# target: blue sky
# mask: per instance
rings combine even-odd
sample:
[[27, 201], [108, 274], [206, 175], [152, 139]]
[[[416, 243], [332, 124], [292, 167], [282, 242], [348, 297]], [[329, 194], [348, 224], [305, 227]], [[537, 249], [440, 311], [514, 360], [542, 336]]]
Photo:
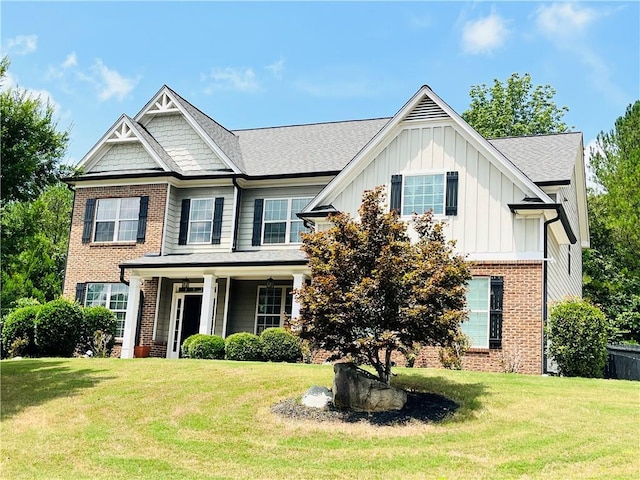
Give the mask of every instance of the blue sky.
[[564, 121], [583, 133], [586, 146], [602, 130], [610, 130], [627, 105], [640, 98], [640, 2], [280, 2], [4, 2], [1, 6], [1, 52], [10, 56], [12, 62], [3, 88], [16, 85], [49, 100], [55, 106], [60, 128], [70, 128], [71, 138], [66, 162], [77, 163], [123, 113], [134, 116], [165, 83], [228, 129], [247, 128], [392, 116], [423, 84], [427, 84], [459, 113], [468, 108], [470, 86], [508, 78], [513, 73], [530, 73], [534, 84], [551, 84], [556, 90], [556, 104], [570, 107]]

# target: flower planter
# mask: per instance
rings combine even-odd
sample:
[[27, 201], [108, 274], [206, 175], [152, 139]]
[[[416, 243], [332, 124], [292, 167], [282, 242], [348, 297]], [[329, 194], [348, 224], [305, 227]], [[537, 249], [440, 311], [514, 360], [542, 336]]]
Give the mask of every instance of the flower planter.
[[134, 346], [134, 358], [145, 358], [149, 356], [151, 350], [151, 346]]

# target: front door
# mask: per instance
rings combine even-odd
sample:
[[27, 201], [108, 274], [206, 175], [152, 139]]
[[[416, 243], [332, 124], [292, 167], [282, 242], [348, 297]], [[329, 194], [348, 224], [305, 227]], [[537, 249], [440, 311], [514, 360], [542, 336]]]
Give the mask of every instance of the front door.
[[198, 333], [199, 329], [200, 318], [202, 302], [202, 294], [181, 294], [176, 295], [174, 299], [172, 330], [170, 333], [170, 342], [167, 354], [167, 358], [178, 358], [180, 355], [180, 347], [185, 339], [194, 334]]

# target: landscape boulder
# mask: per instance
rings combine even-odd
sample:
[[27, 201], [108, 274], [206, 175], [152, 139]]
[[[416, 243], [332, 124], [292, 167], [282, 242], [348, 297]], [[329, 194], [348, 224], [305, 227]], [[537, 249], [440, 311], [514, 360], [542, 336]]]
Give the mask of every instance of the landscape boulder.
[[331, 390], [326, 387], [318, 386], [312, 386], [304, 395], [302, 398], [302, 404], [306, 406], [311, 407], [322, 409], [327, 408], [329, 403], [332, 401], [332, 394]]
[[354, 363], [339, 363], [334, 365], [333, 402], [336, 409], [366, 412], [377, 412], [402, 409], [407, 401], [407, 395], [405, 391], [390, 386], [380, 381], [371, 374], [359, 368]]

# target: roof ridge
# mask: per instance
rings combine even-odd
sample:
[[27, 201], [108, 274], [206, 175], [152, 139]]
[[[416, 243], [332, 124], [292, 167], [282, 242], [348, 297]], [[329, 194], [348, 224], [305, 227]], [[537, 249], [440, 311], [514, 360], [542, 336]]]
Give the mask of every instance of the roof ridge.
[[359, 122], [363, 122], [383, 120], [388, 120], [393, 117], [378, 117], [376, 118], [359, 119], [347, 120], [335, 121], [317, 122], [296, 124], [284, 125], [269, 126], [263, 127], [247, 128], [235, 129], [231, 132], [240, 132], [261, 130], [276, 129], [284, 128], [301, 127], [324, 125], [337, 124], [341, 124]]
[[187, 104], [214, 123], [224, 130], [231, 134], [235, 136], [234, 131], [230, 130], [220, 123], [218, 122], [206, 113], [199, 108], [194, 105], [183, 97], [170, 87], [167, 85], [164, 86], [175, 95], [178, 99]]

